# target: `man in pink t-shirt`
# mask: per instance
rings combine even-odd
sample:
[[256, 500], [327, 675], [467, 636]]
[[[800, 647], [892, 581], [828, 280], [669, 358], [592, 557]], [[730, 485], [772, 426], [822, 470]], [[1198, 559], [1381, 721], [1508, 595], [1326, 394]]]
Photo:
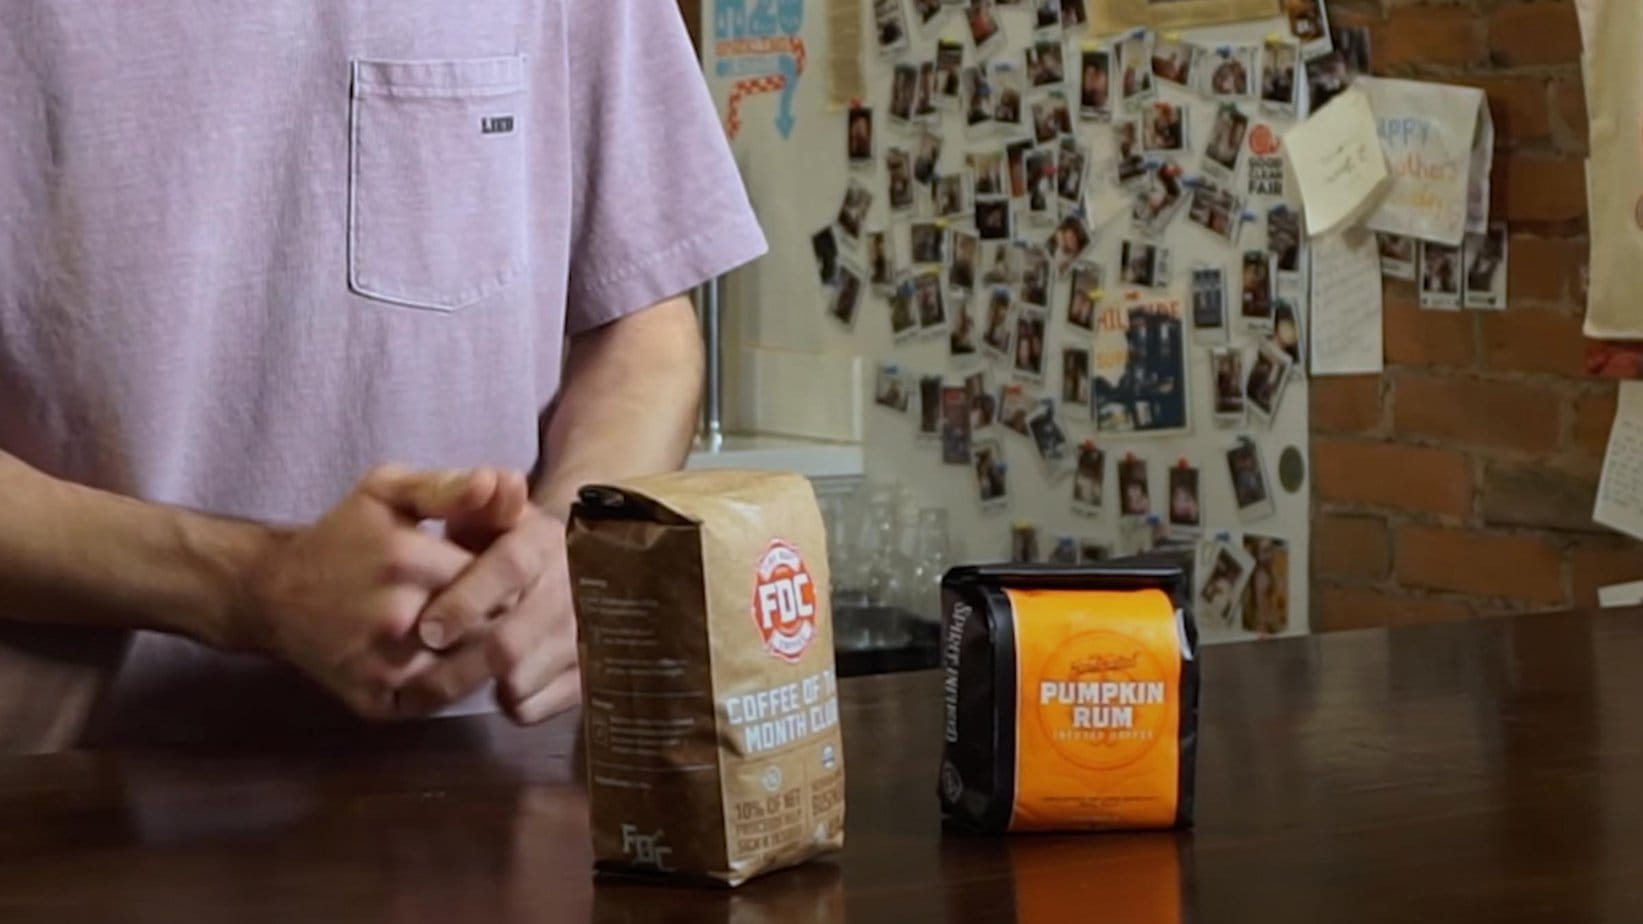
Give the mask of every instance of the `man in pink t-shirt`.
[[[161, 0], [18, 0], [0, 5], [0, 499], [0, 748], [115, 741], [275, 722], [313, 724], [369, 718], [430, 715], [489, 694], [517, 721], [535, 722], [573, 706], [579, 685], [560, 524], [579, 485], [678, 467], [690, 447], [702, 351], [685, 291], [762, 253], [764, 246], [680, 20], [663, 0], [278, 0], [226, 8]], [[119, 669], [82, 739], [57, 717], [26, 723], [30, 672], [116, 650]]]

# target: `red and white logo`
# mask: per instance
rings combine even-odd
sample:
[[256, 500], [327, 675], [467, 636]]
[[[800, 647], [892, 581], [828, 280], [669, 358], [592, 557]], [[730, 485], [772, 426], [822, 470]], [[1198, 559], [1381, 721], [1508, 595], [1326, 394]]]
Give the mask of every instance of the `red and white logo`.
[[785, 541], [778, 539], [772, 541], [758, 561], [752, 611], [753, 618], [769, 653], [792, 664], [798, 662], [818, 632], [816, 621], [816, 590], [811, 575], [797, 549]]
[[1269, 125], [1259, 123], [1249, 134], [1248, 143], [1251, 153], [1260, 156], [1270, 156], [1276, 154], [1280, 149], [1280, 141]]

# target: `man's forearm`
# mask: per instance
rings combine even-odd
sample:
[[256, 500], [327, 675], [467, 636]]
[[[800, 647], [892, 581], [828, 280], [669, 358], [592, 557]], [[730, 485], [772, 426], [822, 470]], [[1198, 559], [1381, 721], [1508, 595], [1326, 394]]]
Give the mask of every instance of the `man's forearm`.
[[569, 340], [563, 386], [544, 424], [543, 447], [545, 462], [534, 486], [535, 499], [552, 516], [564, 520], [579, 488], [585, 484], [677, 470], [687, 458], [695, 433], [703, 380], [703, 345], [690, 300], [681, 296]]
[[0, 494], [8, 513], [0, 522], [0, 620], [152, 629], [183, 635], [219, 648], [236, 649], [246, 645], [237, 618], [243, 575], [277, 538], [268, 528], [141, 502], [54, 479], [0, 452]]

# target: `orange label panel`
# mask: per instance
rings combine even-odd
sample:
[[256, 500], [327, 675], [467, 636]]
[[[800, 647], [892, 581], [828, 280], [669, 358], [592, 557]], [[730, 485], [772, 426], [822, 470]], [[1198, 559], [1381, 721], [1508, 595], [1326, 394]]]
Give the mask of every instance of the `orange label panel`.
[[1006, 590], [1014, 613], [1017, 659], [1016, 791], [1010, 831], [1168, 827], [1174, 824], [1179, 793], [1181, 641], [1173, 604], [1163, 591]]

